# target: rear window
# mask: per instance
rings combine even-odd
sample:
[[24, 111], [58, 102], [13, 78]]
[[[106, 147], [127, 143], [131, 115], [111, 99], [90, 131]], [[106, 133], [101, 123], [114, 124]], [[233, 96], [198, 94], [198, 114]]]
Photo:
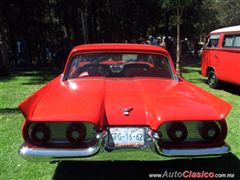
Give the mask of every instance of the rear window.
[[219, 40], [220, 36], [221, 35], [210, 35], [210, 36], [207, 41], [207, 47], [217, 47], [218, 45]]
[[223, 40], [222, 47], [240, 47], [240, 35], [225, 35]]
[[109, 53], [89, 54], [85, 54], [75, 55], [72, 59], [68, 70], [68, 74], [67, 79], [102, 76], [103, 77], [139, 77], [137, 76], [146, 77], [157, 77], [168, 78], [173, 79], [173, 73], [167, 57], [162, 55], [134, 53], [123, 53]]

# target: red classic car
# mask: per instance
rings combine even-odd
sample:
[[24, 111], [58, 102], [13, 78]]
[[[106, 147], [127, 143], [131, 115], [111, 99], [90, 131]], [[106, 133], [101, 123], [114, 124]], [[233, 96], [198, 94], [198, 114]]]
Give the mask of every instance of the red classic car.
[[229, 146], [225, 144], [227, 129], [225, 119], [231, 108], [231, 105], [177, 76], [169, 53], [164, 49], [157, 46], [133, 44], [94, 44], [77, 46], [70, 53], [64, 72], [20, 104], [19, 107], [25, 118], [22, 130], [24, 144], [19, 148], [19, 153], [24, 159], [39, 161], [44, 160], [53, 161], [92, 156], [104, 151], [109, 154], [112, 150], [123, 149], [149, 149], [161, 155], [170, 156], [186, 156], [219, 155], [229, 152]]

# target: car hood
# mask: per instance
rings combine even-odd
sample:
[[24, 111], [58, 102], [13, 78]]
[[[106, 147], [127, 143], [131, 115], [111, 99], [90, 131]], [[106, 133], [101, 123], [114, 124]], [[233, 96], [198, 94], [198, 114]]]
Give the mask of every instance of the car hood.
[[[231, 108], [229, 104], [184, 80], [179, 81], [155, 78], [127, 78], [123, 79], [105, 78], [87, 78], [62, 81], [58, 78], [47, 85], [50, 86], [42, 94], [38, 92], [39, 96], [36, 101], [31, 113], [25, 113], [28, 119], [35, 121], [85, 121], [95, 123], [100, 130], [105, 126], [112, 125], [110, 126], [145, 125], [149, 126], [153, 129], [157, 129], [160, 124], [167, 121], [190, 120], [223, 120]], [[28, 109], [25, 104], [31, 100], [27, 100], [20, 105], [20, 109], [24, 112]]]

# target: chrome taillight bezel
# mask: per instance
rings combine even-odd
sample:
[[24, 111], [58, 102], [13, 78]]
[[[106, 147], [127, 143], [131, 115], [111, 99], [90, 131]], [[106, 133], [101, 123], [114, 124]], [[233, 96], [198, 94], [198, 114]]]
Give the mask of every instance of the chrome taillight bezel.
[[[169, 148], [173, 147], [177, 148], [184, 147], [211, 147], [224, 144], [224, 139], [226, 138], [227, 130], [227, 126], [225, 120], [217, 120], [213, 121], [209, 120], [204, 121], [204, 120], [193, 120], [191, 121], [176, 121], [179, 122], [184, 123], [187, 129], [188, 134], [185, 140], [177, 142], [175, 141], [170, 140], [170, 139], [167, 132], [167, 127], [171, 124], [177, 122], [175, 121], [171, 121], [165, 122], [160, 125], [158, 129], [159, 139], [158, 144], [163, 147]], [[218, 137], [210, 139], [202, 137], [201, 132], [201, 126], [202, 128], [205, 123], [211, 123], [215, 123], [220, 130], [220, 134], [219, 132]]]
[[[97, 132], [98, 132], [96, 127], [93, 123], [87, 122], [77, 121], [79, 122], [66, 122], [68, 121], [60, 122], [37, 122], [27, 121], [24, 123], [23, 130], [23, 137], [26, 143], [31, 146], [46, 147], [62, 148], [67, 147], [86, 147], [96, 142], [96, 136]], [[49, 130], [50, 137], [49, 140], [44, 143], [36, 143], [33, 137], [32, 139], [31, 133], [33, 129], [36, 124], [46, 126]], [[86, 135], [82, 136], [85, 138], [80, 138], [80, 140], [74, 143], [74, 142], [70, 140], [70, 142], [67, 136], [67, 131], [68, 127], [72, 127], [73, 124], [80, 124], [86, 129], [84, 133]]]

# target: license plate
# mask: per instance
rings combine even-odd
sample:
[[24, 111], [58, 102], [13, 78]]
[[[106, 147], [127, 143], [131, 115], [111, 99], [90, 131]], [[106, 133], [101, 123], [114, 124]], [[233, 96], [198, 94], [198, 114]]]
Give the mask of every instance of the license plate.
[[145, 141], [143, 140], [145, 139], [144, 132], [144, 128], [110, 128], [109, 131], [109, 146], [112, 147], [136, 147], [143, 146]]

